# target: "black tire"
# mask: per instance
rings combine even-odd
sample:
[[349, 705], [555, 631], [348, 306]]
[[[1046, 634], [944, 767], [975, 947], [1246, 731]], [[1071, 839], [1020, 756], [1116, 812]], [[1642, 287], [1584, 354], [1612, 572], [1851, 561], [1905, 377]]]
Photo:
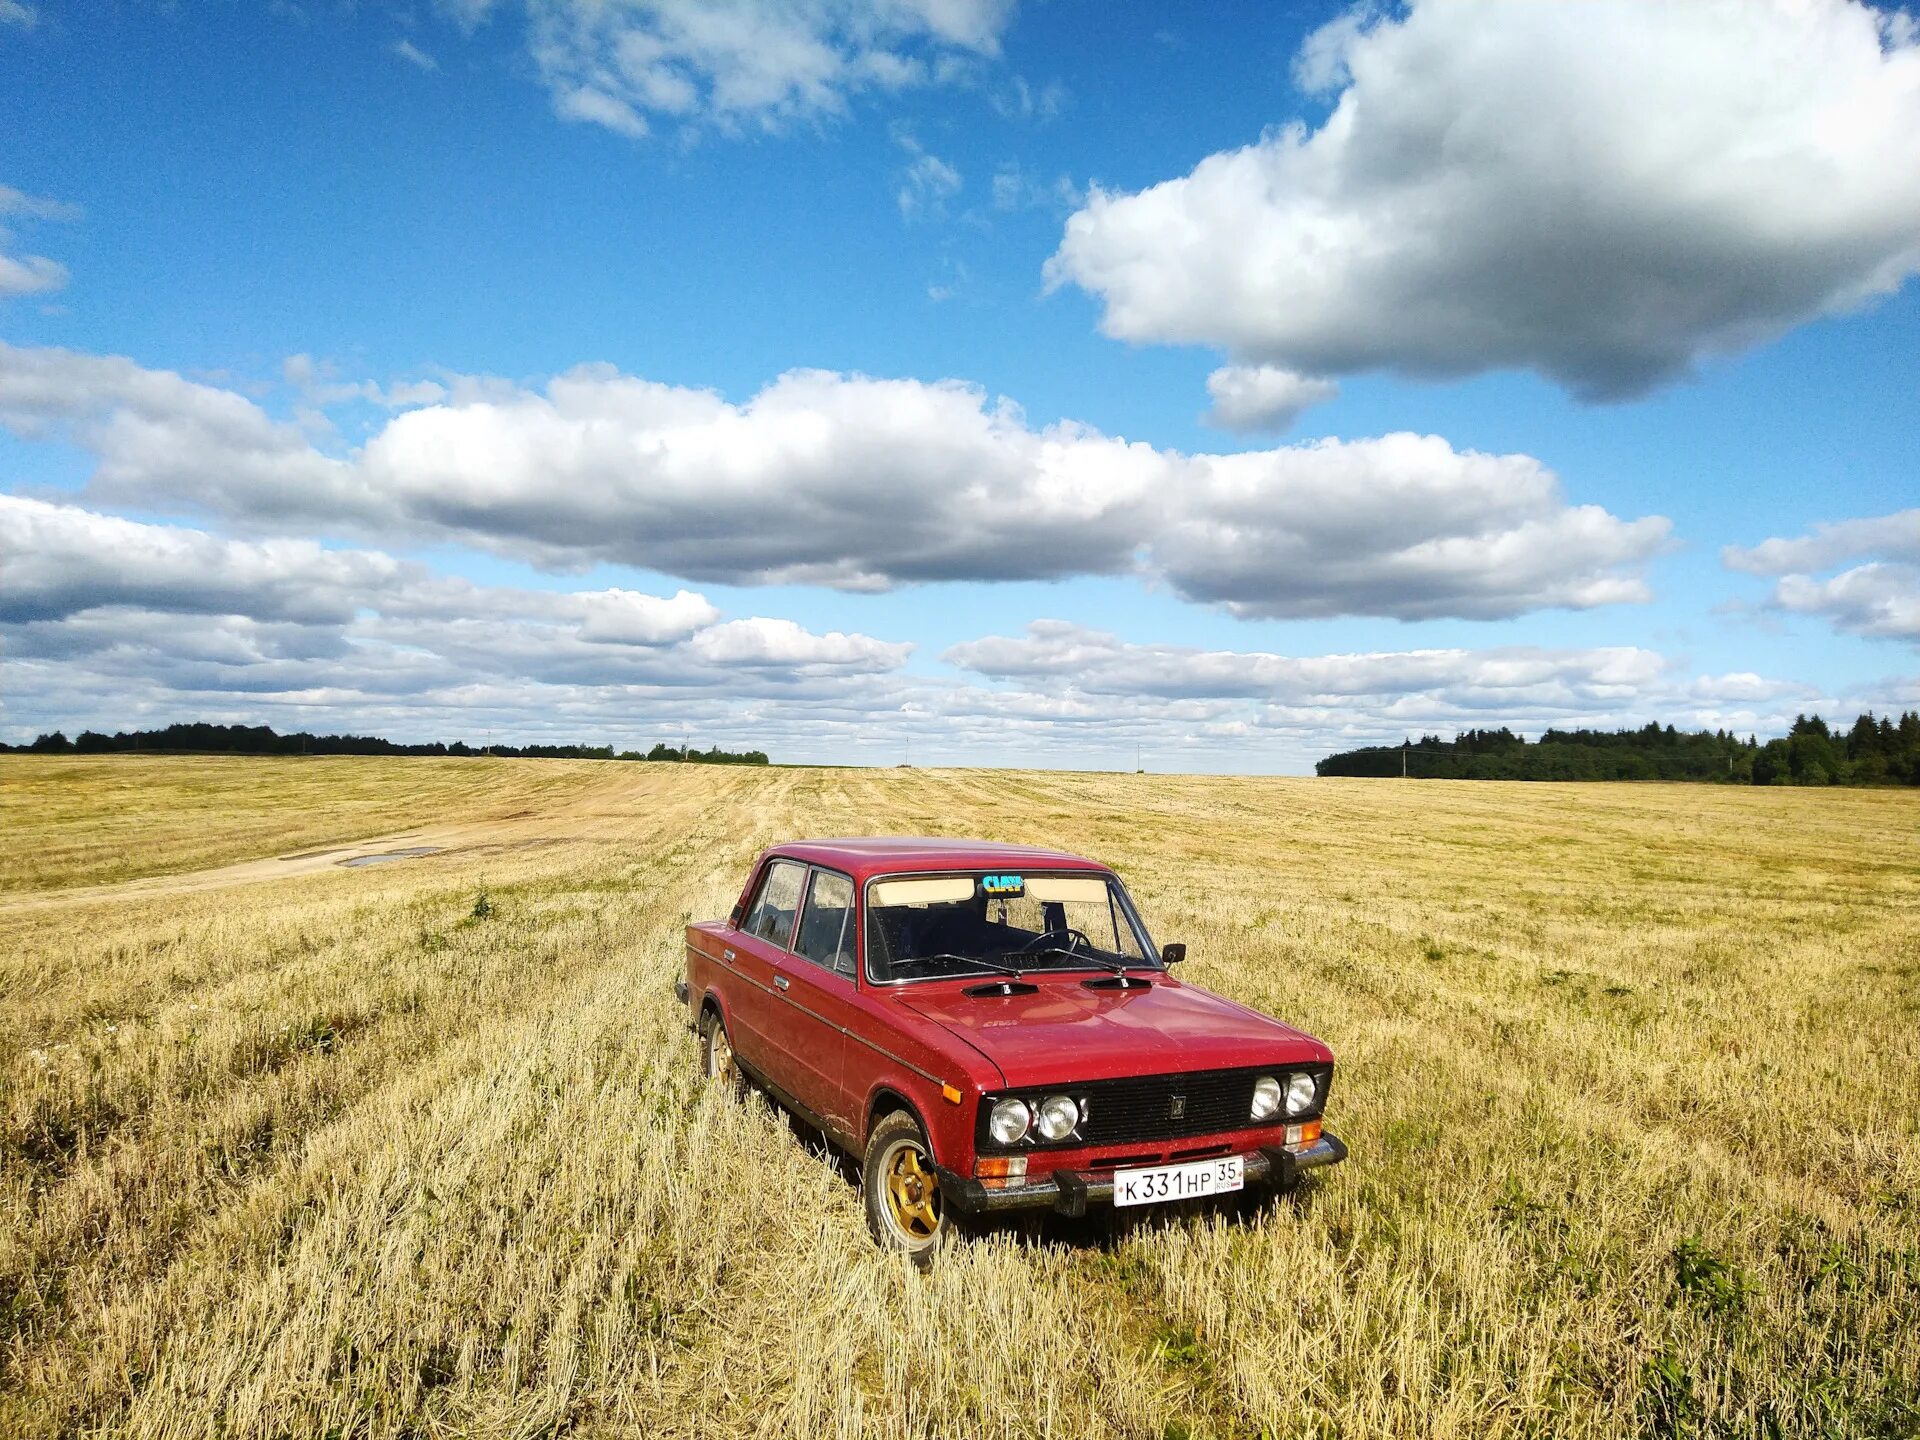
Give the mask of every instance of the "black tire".
[[881, 1249], [907, 1255], [920, 1269], [930, 1266], [936, 1253], [951, 1241], [957, 1223], [939, 1191], [938, 1179], [933, 1175], [933, 1155], [919, 1124], [910, 1113], [898, 1109], [882, 1118], [873, 1128], [866, 1147], [861, 1178], [862, 1197], [870, 1232]]
[[702, 1076], [711, 1083], [727, 1086], [734, 1098], [743, 1098], [747, 1091], [747, 1082], [735, 1056], [725, 1024], [716, 1012], [709, 1010], [702, 1017], [699, 1033], [700, 1045], [700, 1064]]

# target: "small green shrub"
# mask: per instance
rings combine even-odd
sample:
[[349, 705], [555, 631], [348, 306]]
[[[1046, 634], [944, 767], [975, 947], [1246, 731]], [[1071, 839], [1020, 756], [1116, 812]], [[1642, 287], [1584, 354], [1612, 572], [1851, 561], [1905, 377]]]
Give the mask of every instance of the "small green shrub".
[[1697, 1235], [1684, 1239], [1673, 1251], [1676, 1290], [1716, 1315], [1734, 1315], [1741, 1310], [1753, 1282], [1739, 1268], [1708, 1250]]

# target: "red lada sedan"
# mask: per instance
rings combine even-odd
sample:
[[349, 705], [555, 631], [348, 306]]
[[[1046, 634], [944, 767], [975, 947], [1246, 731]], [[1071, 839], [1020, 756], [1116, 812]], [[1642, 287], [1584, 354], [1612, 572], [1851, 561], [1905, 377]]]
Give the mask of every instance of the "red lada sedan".
[[1103, 865], [1065, 853], [989, 842], [890, 837], [792, 842], [761, 854], [729, 919], [688, 927], [686, 977], [675, 986], [700, 1037], [704, 1073], [738, 1087], [750, 1079], [862, 1161], [866, 1217], [877, 1241], [926, 1263], [962, 1215], [1040, 1208], [1081, 1216], [1090, 1205], [1133, 1206], [1227, 1194], [1255, 1183], [1289, 1189], [1304, 1170], [1345, 1159], [1346, 1147], [1320, 1124], [1333, 1072], [1331, 1051], [1311, 1036], [1171, 975], [1185, 947], [1155, 948], [1120, 879]]

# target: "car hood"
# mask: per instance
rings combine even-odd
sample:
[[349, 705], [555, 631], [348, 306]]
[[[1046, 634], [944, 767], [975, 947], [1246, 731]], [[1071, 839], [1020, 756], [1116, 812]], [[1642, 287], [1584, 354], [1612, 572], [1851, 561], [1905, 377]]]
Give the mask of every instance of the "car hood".
[[1156, 977], [1150, 988], [1092, 988], [1076, 978], [1030, 977], [1040, 988], [1025, 995], [967, 995], [959, 988], [902, 991], [901, 1002], [971, 1044], [1002, 1070], [1009, 1087], [1270, 1064], [1329, 1063], [1332, 1053], [1315, 1038], [1201, 988]]

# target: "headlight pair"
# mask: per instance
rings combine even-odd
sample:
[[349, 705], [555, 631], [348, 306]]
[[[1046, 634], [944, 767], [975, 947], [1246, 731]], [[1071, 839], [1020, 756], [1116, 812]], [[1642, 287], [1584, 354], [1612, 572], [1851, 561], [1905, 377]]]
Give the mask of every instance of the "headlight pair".
[[1080, 1108], [1072, 1096], [1054, 1095], [1040, 1100], [1037, 1109], [1019, 1098], [1003, 1099], [995, 1104], [990, 1114], [989, 1132], [995, 1142], [1004, 1145], [1014, 1144], [1026, 1137], [1031, 1129], [1038, 1132], [1041, 1138], [1050, 1141], [1062, 1140], [1072, 1135], [1080, 1120]]
[[1274, 1076], [1262, 1076], [1255, 1082], [1250, 1116], [1256, 1122], [1272, 1119], [1284, 1105], [1287, 1116], [1302, 1115], [1313, 1106], [1317, 1093], [1317, 1081], [1311, 1073], [1301, 1072], [1286, 1077], [1284, 1081]]

